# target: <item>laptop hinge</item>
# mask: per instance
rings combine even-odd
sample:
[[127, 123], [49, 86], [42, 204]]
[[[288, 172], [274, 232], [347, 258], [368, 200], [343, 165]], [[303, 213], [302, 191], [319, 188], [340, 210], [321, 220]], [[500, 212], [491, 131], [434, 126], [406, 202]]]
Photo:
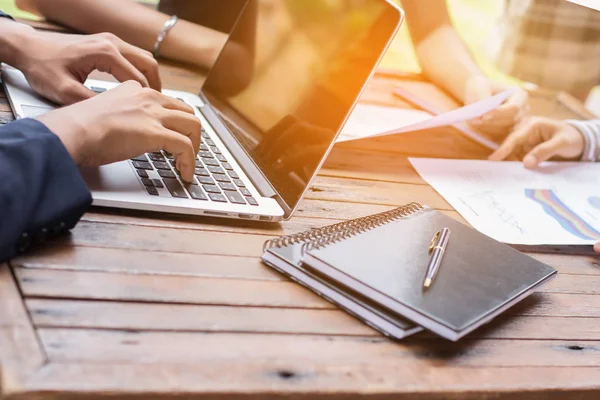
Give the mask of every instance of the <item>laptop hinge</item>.
[[205, 105], [202, 107], [198, 107], [201, 112], [204, 116], [241, 167], [263, 197], [274, 198], [281, 204], [278, 194], [259, 168], [244, 149], [219, 117], [203, 98]]

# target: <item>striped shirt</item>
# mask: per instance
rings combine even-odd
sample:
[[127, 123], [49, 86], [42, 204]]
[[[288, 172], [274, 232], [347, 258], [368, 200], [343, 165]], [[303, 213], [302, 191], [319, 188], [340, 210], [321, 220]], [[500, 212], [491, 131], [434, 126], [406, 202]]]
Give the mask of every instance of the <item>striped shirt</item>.
[[579, 120], [567, 120], [566, 122], [575, 127], [580, 131], [584, 138], [585, 143], [581, 161], [600, 161], [600, 120], [581, 121]]

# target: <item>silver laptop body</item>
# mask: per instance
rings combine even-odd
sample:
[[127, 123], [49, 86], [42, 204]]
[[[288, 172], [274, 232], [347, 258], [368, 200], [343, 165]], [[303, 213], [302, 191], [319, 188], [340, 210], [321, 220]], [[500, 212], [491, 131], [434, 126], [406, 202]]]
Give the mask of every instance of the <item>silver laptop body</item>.
[[[172, 165], [170, 155], [164, 152], [150, 153], [129, 160], [95, 168], [83, 167], [81, 171], [92, 193], [93, 205], [97, 206], [275, 222], [290, 218], [333, 145], [367, 81], [403, 20], [403, 12], [386, 0], [365, 0], [361, 2], [350, 0], [329, 1], [327, 11], [317, 7], [320, 15], [311, 15], [310, 3], [322, 0], [303, 0], [304, 7], [290, 7], [288, 2], [259, 0], [249, 0], [199, 94], [165, 89], [164, 94], [181, 100], [193, 107], [204, 128], [201, 151], [198, 156], [194, 185], [184, 185]], [[12, 108], [17, 118], [34, 118], [57, 106], [35, 94], [21, 72], [3, 64], [2, 73], [3, 83]], [[89, 79], [85, 85], [97, 93], [115, 88], [119, 83]], [[347, 31], [342, 30], [357, 13], [362, 13], [363, 20]], [[253, 46], [248, 48], [248, 35], [253, 35]]]

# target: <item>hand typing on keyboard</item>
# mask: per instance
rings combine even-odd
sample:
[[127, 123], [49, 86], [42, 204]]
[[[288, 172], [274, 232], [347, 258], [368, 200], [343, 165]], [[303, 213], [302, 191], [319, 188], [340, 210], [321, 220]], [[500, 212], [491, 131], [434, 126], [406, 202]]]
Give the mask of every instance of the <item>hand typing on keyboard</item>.
[[68, 151], [78, 165], [98, 166], [132, 158], [144, 153], [164, 150], [174, 155], [176, 167], [184, 181], [192, 182], [201, 138], [201, 124], [191, 107], [180, 101], [163, 95], [151, 89], [143, 88], [139, 83], [131, 81], [125, 83], [114, 89], [77, 104], [53, 111], [37, 118], [60, 138]]
[[24, 73], [33, 89], [41, 95], [59, 104], [72, 104], [92, 97], [96, 94], [82, 84], [94, 69], [112, 74], [119, 81], [135, 80], [143, 86], [160, 91], [161, 85], [157, 62], [149, 52], [129, 44], [114, 35], [106, 33], [91, 35], [71, 35], [36, 31], [24, 25], [21, 29], [29, 31], [20, 47], [16, 46], [22, 54], [12, 64]]

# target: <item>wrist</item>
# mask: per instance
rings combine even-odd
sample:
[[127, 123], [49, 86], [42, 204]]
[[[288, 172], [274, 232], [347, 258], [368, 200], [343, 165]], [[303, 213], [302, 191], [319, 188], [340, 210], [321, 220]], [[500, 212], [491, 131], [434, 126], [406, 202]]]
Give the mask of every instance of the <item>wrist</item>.
[[76, 122], [76, 118], [72, 118], [68, 123], [65, 123], [64, 117], [59, 110], [42, 115], [36, 119], [43, 124], [55, 135], [59, 138], [75, 163], [78, 165], [82, 165], [85, 161], [85, 156], [83, 150], [83, 146], [81, 128]]
[[14, 67], [21, 69], [25, 64], [28, 57], [28, 53], [33, 50], [31, 48], [32, 43], [35, 39], [36, 33], [35, 29], [27, 25], [12, 21], [7, 19], [0, 20], [0, 61], [4, 62]]
[[573, 160], [590, 161], [595, 161], [596, 155], [595, 156], [596, 150], [594, 147], [596, 140], [594, 132], [587, 129], [581, 121], [567, 120], [563, 121], [565, 129], [571, 132], [570, 136], [573, 137], [573, 150], [575, 153], [572, 158]]
[[454, 28], [448, 24], [442, 24], [419, 43], [415, 50], [424, 74], [433, 82], [447, 91], [458, 100], [465, 102], [468, 82], [474, 79], [486, 79], [485, 75], [475, 62], [464, 43]]

